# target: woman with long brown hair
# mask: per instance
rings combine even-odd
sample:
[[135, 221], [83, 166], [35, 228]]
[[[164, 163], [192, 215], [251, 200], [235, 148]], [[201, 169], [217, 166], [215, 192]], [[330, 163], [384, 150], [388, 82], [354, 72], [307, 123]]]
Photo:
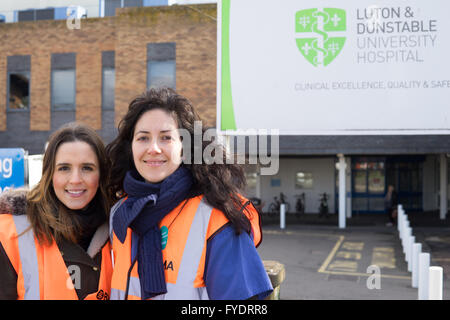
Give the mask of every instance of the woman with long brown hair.
[[[261, 242], [260, 215], [250, 202], [241, 195], [245, 184], [243, 170], [237, 164], [227, 164], [226, 154], [220, 146], [202, 139], [208, 128], [202, 127], [200, 141], [196, 136], [196, 122], [201, 120], [189, 101], [172, 90], [163, 88], [149, 90], [131, 102], [127, 113], [120, 123], [118, 137], [106, 148], [112, 163], [112, 192], [120, 198], [111, 211], [112, 242], [115, 263], [112, 282], [111, 299], [235, 299], [264, 298], [273, 290], [255, 247]], [[196, 159], [196, 154], [204, 155], [209, 150], [214, 150], [211, 154], [212, 159]]]
[[112, 269], [108, 231], [108, 217], [112, 199], [109, 195], [108, 188], [109, 165], [102, 140], [93, 129], [81, 124], [72, 123], [62, 127], [51, 135], [43, 160], [42, 178], [31, 191], [15, 190], [3, 193], [0, 197], [0, 224], [0, 299], [109, 299]]

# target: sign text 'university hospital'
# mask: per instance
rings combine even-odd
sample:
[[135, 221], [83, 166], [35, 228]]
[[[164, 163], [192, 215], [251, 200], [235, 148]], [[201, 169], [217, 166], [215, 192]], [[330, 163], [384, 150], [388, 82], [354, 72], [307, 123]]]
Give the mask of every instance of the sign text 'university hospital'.
[[438, 27], [438, 20], [431, 18], [420, 19], [419, 10], [415, 11], [412, 7], [381, 7], [372, 6], [368, 8], [356, 9], [356, 31], [357, 35], [356, 42], [358, 50], [356, 57], [357, 63], [389, 63], [408, 62], [419, 63], [424, 62], [423, 50], [427, 48], [434, 48], [436, 43]]

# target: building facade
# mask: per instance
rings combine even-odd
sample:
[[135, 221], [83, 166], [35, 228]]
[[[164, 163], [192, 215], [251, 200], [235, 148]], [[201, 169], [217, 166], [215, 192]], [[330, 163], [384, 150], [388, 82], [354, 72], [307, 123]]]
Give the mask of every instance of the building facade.
[[87, 124], [98, 130], [107, 143], [114, 138], [116, 127], [132, 99], [159, 81], [170, 81], [165, 83], [190, 98], [208, 124], [215, 125], [216, 37], [215, 5], [200, 5], [197, 10], [184, 6], [146, 7], [118, 9], [118, 15], [113, 17], [81, 19], [79, 29], [69, 29], [65, 20], [50, 20], [23, 22], [0, 25], [0, 37], [2, 45], [0, 49], [0, 89], [0, 148], [23, 146], [31, 154], [43, 153], [45, 143], [50, 133], [66, 122], [79, 121]]
[[[31, 154], [41, 154], [50, 133], [66, 122], [79, 121], [94, 127], [107, 143], [115, 137], [117, 125], [132, 99], [150, 87], [160, 85], [171, 86], [191, 100], [208, 126], [216, 126], [217, 9], [215, 4], [122, 8], [126, 2], [120, 1], [120, 6], [114, 9], [116, 16], [88, 17], [80, 21], [79, 28], [71, 28], [66, 21], [53, 19], [0, 24], [0, 148], [22, 147]], [[338, 212], [338, 154], [345, 159], [347, 218], [353, 214], [384, 213], [384, 198], [389, 184], [394, 185], [399, 194], [399, 199], [407, 211], [434, 211], [442, 209], [442, 203], [448, 201], [450, 139], [447, 135], [369, 136], [279, 136], [279, 169], [276, 175], [262, 175], [259, 165], [247, 165], [248, 195], [261, 198], [265, 204], [264, 211], [282, 191], [294, 211], [297, 197], [304, 194], [306, 213], [318, 213], [321, 195], [327, 193], [330, 212]], [[103, 0], [98, 3], [100, 15]]]

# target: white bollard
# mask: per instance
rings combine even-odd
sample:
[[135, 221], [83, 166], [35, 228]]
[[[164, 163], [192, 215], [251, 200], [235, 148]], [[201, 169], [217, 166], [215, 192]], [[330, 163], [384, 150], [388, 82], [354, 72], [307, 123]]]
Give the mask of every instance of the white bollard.
[[[399, 222], [401, 218], [403, 220], [405, 217], [405, 213], [402, 207], [401, 206], [400, 204], [398, 207], [398, 222]], [[399, 223], [398, 224], [399, 226]]]
[[414, 288], [418, 288], [418, 284], [419, 262], [419, 256], [421, 252], [422, 247], [422, 243], [415, 243], [413, 244], [412, 261], [412, 287]]
[[420, 253], [419, 256], [419, 277], [418, 298], [420, 300], [428, 300], [428, 290], [429, 284], [428, 286], [429, 277], [430, 255], [429, 253]]
[[406, 226], [406, 217], [403, 215], [399, 218], [398, 223], [400, 229], [399, 233], [400, 235], [400, 239], [403, 240], [404, 236], [405, 238]]
[[433, 266], [429, 267], [429, 300], [442, 300], [443, 296], [442, 297], [443, 289], [443, 268], [441, 267], [436, 266]]
[[281, 204], [280, 207], [280, 229], [285, 229], [285, 204]]
[[412, 257], [413, 245], [415, 241], [415, 236], [410, 236], [409, 238], [407, 252], [408, 272], [412, 272]]
[[401, 216], [399, 216], [398, 222], [397, 222], [399, 230], [399, 235], [400, 239], [403, 239], [405, 230], [405, 218], [402, 214]]
[[405, 258], [406, 258], [407, 246], [407, 242], [412, 233], [412, 231], [410, 227], [406, 227], [405, 233], [403, 238], [402, 241], [403, 253], [405, 254]]
[[404, 225], [403, 226], [405, 233], [403, 238], [405, 238], [406, 235], [407, 237], [408, 229], [410, 229], [410, 225], [408, 220], [406, 216], [404, 218], [404, 223], [403, 221]]

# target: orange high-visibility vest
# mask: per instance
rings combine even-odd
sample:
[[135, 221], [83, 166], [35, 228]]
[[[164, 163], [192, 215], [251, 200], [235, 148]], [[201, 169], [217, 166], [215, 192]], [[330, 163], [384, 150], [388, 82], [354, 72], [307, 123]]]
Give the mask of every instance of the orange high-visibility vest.
[[[9, 259], [17, 274], [17, 291], [19, 300], [79, 300], [73, 284], [71, 276], [55, 241], [50, 245], [40, 245], [30, 228], [30, 224], [26, 215], [22, 215], [0, 214], [0, 240], [5, 251]], [[107, 299], [110, 295], [110, 283], [112, 274], [111, 253], [111, 246], [109, 241], [102, 249], [102, 253], [101, 270], [99, 282], [98, 291], [86, 296], [85, 300]]]
[[[154, 299], [200, 300], [209, 299], [203, 278], [205, 264], [207, 240], [229, 222], [220, 210], [213, 208], [204, 201], [203, 196], [197, 196], [181, 203], [160, 221], [159, 225], [162, 235], [162, 251], [167, 293], [153, 298]], [[136, 259], [132, 262], [132, 243], [135, 239], [130, 228], [128, 228], [125, 240], [122, 244], [111, 230], [113, 253], [113, 261], [114, 267], [111, 288], [111, 298], [120, 300], [127, 299], [141, 299], [141, 290]], [[259, 245], [262, 238], [259, 214], [253, 206], [248, 206], [247, 200], [242, 197], [242, 204], [246, 205], [244, 212], [251, 222], [255, 246]], [[110, 212], [112, 216], [123, 201], [119, 201]]]

